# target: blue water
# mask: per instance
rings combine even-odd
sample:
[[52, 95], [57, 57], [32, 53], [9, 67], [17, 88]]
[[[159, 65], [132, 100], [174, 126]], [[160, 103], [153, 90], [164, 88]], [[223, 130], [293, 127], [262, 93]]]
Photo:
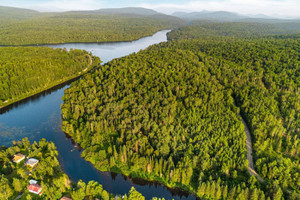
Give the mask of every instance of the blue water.
[[[55, 144], [59, 153], [59, 160], [65, 173], [74, 181], [82, 180], [86, 182], [93, 180], [97, 181], [104, 186], [102, 187], [109, 192], [122, 195], [129, 192], [132, 185], [148, 199], [152, 197], [163, 197], [166, 199], [173, 199], [192, 200], [197, 199], [193, 196], [179, 191], [172, 191], [161, 185], [141, 180], [132, 180], [120, 174], [113, 174], [109, 172], [101, 172], [96, 169], [89, 163], [80, 157], [81, 153], [72, 140], [67, 137], [61, 130], [61, 118], [60, 105], [63, 103], [62, 98], [65, 89], [69, 87], [69, 83], [52, 89], [13, 105], [2, 111], [0, 115], [0, 146], [5, 145], [10, 146], [13, 140], [20, 140], [25, 137], [29, 138], [31, 142], [46, 138], [47, 141], [53, 141]], [[96, 44], [88, 44], [84, 43], [74, 44], [46, 45], [55, 48], [80, 49], [84, 49], [99, 57], [105, 63], [115, 58], [121, 57], [148, 47], [150, 45], [166, 41], [167, 39], [166, 35], [168, 31], [160, 31], [152, 36], [143, 38], [139, 40], [131, 42], [127, 42]]]

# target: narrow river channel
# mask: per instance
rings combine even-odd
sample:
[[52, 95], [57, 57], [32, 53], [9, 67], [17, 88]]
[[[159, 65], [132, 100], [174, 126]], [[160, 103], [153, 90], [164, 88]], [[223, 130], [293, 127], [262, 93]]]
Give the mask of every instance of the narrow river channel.
[[[80, 179], [86, 182], [93, 180], [97, 181], [104, 186], [102, 187], [109, 192], [122, 195], [128, 192], [132, 185], [148, 199], [154, 196], [169, 199], [195, 200], [196, 198], [183, 192], [175, 190], [171, 190], [159, 184], [141, 180], [134, 180], [119, 174], [115, 174], [108, 172], [101, 172], [95, 169], [92, 165], [80, 157], [81, 153], [72, 140], [67, 137], [61, 130], [61, 117], [60, 106], [62, 103], [62, 98], [65, 89], [69, 87], [70, 83], [67, 83], [22, 101], [6, 108], [0, 112], [0, 146], [4, 145], [11, 146], [13, 140], [20, 140], [25, 137], [29, 138], [31, 142], [44, 138], [48, 141], [53, 141], [55, 144], [59, 153], [59, 160], [65, 173], [69, 176], [71, 180], [76, 181]], [[89, 44], [85, 43], [79, 43], [52, 45], [46, 45], [54, 48], [83, 49], [96, 55], [105, 63], [115, 58], [121, 57], [148, 47], [150, 45], [166, 41], [167, 37], [166, 34], [170, 31], [166, 30], [158, 32], [152, 36], [147, 37], [131, 42], [103, 43], [93, 43]]]

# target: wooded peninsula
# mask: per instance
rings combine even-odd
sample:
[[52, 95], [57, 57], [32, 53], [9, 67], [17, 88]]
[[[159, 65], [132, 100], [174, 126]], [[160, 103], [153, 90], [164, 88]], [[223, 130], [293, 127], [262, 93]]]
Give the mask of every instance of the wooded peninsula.
[[0, 98], [0, 108], [4, 106], [41, 92], [55, 86], [65, 82], [71, 79], [79, 76], [102, 63], [100, 59], [83, 50], [72, 50], [68, 51], [65, 49], [55, 49], [47, 47], [1, 47], [0, 50], [1, 57], [0, 58], [0, 91], [1, 89]]
[[[158, 181], [170, 187], [179, 187], [205, 198], [222, 199], [295, 199], [299, 198], [300, 178], [299, 152], [300, 154], [299, 129], [300, 98], [299, 91], [299, 37], [295, 35], [272, 36], [241, 34], [234, 32], [236, 24], [215, 24], [217, 34], [206, 35], [211, 31], [203, 26], [197, 25], [180, 28], [169, 33], [170, 42], [158, 44], [136, 54], [114, 60], [72, 84], [65, 92], [62, 108], [63, 130], [84, 148], [82, 156], [100, 170], [117, 172], [136, 177]], [[253, 136], [254, 166], [263, 181], [259, 182], [255, 177], [248, 174], [248, 166], [245, 128], [239, 113], [245, 119]], [[204, 29], [206, 36], [202, 37]]]

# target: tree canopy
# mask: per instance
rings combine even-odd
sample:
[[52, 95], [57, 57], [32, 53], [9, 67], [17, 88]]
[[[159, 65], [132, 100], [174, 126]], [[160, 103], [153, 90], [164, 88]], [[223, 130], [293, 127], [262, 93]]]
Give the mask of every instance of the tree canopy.
[[[59, 199], [63, 196], [70, 196], [73, 200], [94, 199], [110, 200], [121, 199], [118, 194], [111, 194], [104, 190], [102, 186], [98, 182], [92, 181], [86, 183], [80, 180], [76, 183], [70, 181], [67, 175], [63, 173], [57, 158], [58, 153], [53, 142], [48, 142], [44, 139], [30, 144], [28, 138], [23, 138], [22, 141], [14, 141], [12, 146], [7, 148], [7, 147], [2, 146], [0, 150], [0, 199], [14, 199], [21, 194], [21, 199], [32, 199], [37, 200], [48, 199], [55, 200]], [[36, 167], [32, 168], [25, 165], [24, 160], [18, 163], [12, 161], [15, 154], [21, 153], [28, 158], [34, 158], [40, 160]], [[29, 192], [27, 188], [29, 181], [34, 179], [42, 187], [42, 193], [40, 196]], [[144, 200], [145, 198], [137, 191], [132, 187], [128, 194], [128, 199], [136, 200], [137, 199]]]
[[101, 62], [99, 58], [93, 56], [88, 52], [81, 50], [71, 50], [69, 51], [61, 49], [54, 49], [46, 47], [1, 47], [0, 50], [1, 55], [0, 60], [0, 106], [13, 102], [37, 93], [71, 79], [91, 69], [96, 66]]
[[[125, 174], [158, 181], [172, 187], [180, 187], [195, 193], [199, 196], [220, 199], [253, 199], [282, 198], [283, 193], [292, 198], [290, 191], [299, 193], [299, 112], [299, 38], [295, 36], [260, 36], [255, 33], [243, 35], [244, 27], [242, 33], [234, 31], [236, 24], [223, 24], [222, 31], [233, 32], [233, 34], [215, 36], [214, 32], [208, 33], [207, 37], [201, 37], [204, 27], [194, 26], [181, 28], [170, 33], [171, 42], [154, 45], [143, 51], [123, 58], [114, 60], [72, 84], [65, 92], [62, 108], [63, 130], [72, 136], [85, 149], [82, 155], [100, 170], [121, 172]], [[255, 167], [260, 175], [269, 182], [264, 182], [263, 186], [247, 173], [246, 144], [246, 136], [239, 112], [246, 121], [253, 137]]]
[[127, 41], [136, 40], [142, 37], [149, 36], [160, 30], [173, 28], [182, 23], [181, 20], [171, 17], [156, 15], [152, 16], [132, 15], [112, 15], [81, 13], [63, 13], [61, 14], [44, 14], [24, 20], [10, 20], [7, 22], [0, 23], [0, 45], [11, 45], [44, 44], [82, 42], [106, 42]]

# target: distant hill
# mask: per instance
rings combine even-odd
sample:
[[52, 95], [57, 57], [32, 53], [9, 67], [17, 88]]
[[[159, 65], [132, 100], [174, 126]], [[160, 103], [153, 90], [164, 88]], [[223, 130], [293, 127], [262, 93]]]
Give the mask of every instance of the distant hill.
[[0, 23], [1, 27], [0, 32], [0, 44], [5, 45], [47, 44], [52, 43], [92, 42], [105, 42], [128, 41], [139, 39], [139, 38], [151, 35], [160, 30], [176, 28], [177, 27], [184, 24], [184, 20], [173, 16], [162, 14], [152, 10], [141, 8], [99, 9], [101, 10], [83, 11], [55, 12], [48, 13], [24, 10], [22, 15], [28, 18], [24, 20], [16, 20], [17, 16], [22, 16], [18, 9], [8, 8], [14, 11], [10, 13], [6, 8], [2, 15], [5, 15], [6, 19], [14, 19], [12, 20], [4, 20], [0, 19]]
[[100, 15], [115, 16], [128, 17], [132, 17], [137, 18], [135, 17], [150, 18], [155, 19], [168, 21], [172, 23], [176, 23], [178, 25], [183, 24], [183, 20], [180, 18], [175, 16], [169, 15], [164, 14], [150, 9], [138, 7], [127, 7], [123, 8], [108, 8], [95, 10], [77, 11], [71, 11], [59, 13], [58, 16], [63, 15]]
[[149, 9], [138, 7], [127, 7], [123, 8], [110, 8], [94, 10], [84, 11], [72, 11], [61, 13], [64, 14], [75, 14], [94, 15], [114, 15], [130, 17], [131, 16], [138, 16], [156, 18], [162, 18], [172, 20], [179, 20], [179, 18], [175, 16], [168, 15]]
[[39, 11], [29, 10], [31, 9], [16, 8], [10, 7], [0, 6], [0, 21], [11, 19], [22, 20], [32, 18], [40, 15], [41, 13], [37, 12]]
[[280, 24], [286, 24], [290, 26], [291, 29], [295, 24], [297, 31], [299, 26], [300, 20], [298, 19], [284, 19], [272, 17], [266, 15], [260, 14], [253, 14], [243, 15], [231, 12], [221, 11], [208, 11], [204, 10], [200, 12], [189, 12], [191, 13], [183, 12], [176, 12], [171, 15], [173, 16], [190, 21], [202, 21], [207, 23], [211, 23], [211, 21], [216, 22], [240, 22], [253, 23]]
[[248, 14], [245, 16], [251, 17], [249, 18], [253, 18], [268, 19], [274, 19], [276, 18], [267, 15], [261, 14]]
[[168, 21], [171, 23], [179, 25], [183, 23], [183, 20], [177, 17], [160, 13], [156, 11], [149, 9], [138, 7], [113, 8], [100, 9], [94, 10], [72, 11], [60, 12], [39, 12], [34, 10], [18, 8], [0, 6], [0, 22], [5, 24], [10, 23], [14, 21], [21, 21], [34, 20], [40, 18], [73, 18], [78, 20], [83, 17], [84, 19], [88, 16], [92, 16], [99, 15], [99, 19], [102, 18], [100, 15], [121, 17], [130, 18], [148, 18]]
[[211, 11], [203, 11], [199, 12], [193, 12], [189, 13], [181, 12], [176, 12], [171, 15], [174, 16], [189, 20], [203, 20], [220, 21], [236, 21], [247, 18], [249, 17], [241, 15], [235, 13], [223, 11], [209, 12]]
[[36, 18], [41, 17], [52, 17], [75, 16], [75, 14], [77, 18], [83, 15], [109, 15], [113, 16], [132, 17], [147, 17], [167, 20], [174, 21], [178, 21], [179, 24], [182, 20], [177, 17], [160, 13], [156, 11], [149, 9], [138, 7], [113, 8], [100, 9], [94, 10], [73, 11], [59, 12], [39, 12], [34, 10], [18, 8], [0, 6], [0, 23], [4, 23], [13, 20], [24, 20]]
[[139, 7], [127, 7], [123, 8], [112, 8], [102, 9], [91, 11], [85, 11], [90, 13], [107, 14], [127, 14], [144, 15], [153, 15], [162, 14], [153, 10]]
[[34, 10], [19, 8], [0, 6], [0, 16], [1, 18], [22, 19], [26, 19], [35, 17], [40, 16], [58, 15], [71, 14], [93, 14], [114, 15], [135, 15], [148, 16], [161, 15], [168, 16], [166, 15], [153, 10], [139, 7], [135, 7], [115, 8], [110, 8], [94, 10], [75, 11], [57, 12], [39, 12]]

